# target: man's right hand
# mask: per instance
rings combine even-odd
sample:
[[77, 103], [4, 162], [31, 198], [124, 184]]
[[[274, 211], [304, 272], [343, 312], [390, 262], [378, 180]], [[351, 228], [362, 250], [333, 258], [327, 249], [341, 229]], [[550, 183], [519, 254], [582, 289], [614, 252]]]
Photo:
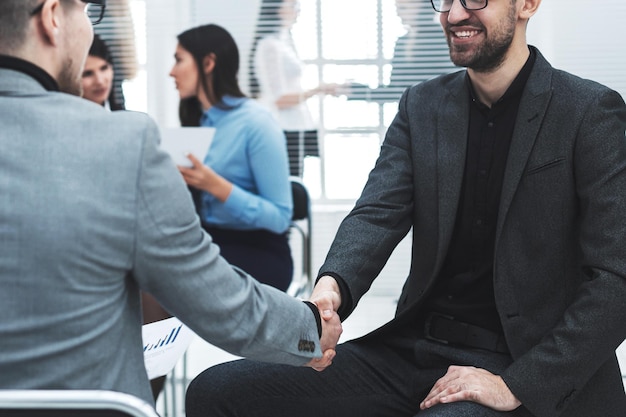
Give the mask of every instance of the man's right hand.
[[312, 359], [307, 365], [318, 371], [322, 371], [332, 364], [332, 361], [335, 356], [335, 348], [343, 330], [339, 316], [336, 312], [332, 312], [331, 317], [322, 319], [322, 335], [320, 339], [320, 347], [323, 353], [323, 357]]
[[333, 317], [333, 312], [337, 312], [341, 304], [341, 295], [339, 286], [334, 278], [330, 276], [323, 276], [318, 281], [313, 290], [309, 300], [317, 306], [320, 311], [322, 319], [327, 320]]
[[319, 309], [322, 320], [322, 336], [320, 339], [320, 344], [323, 354], [323, 358], [314, 359], [307, 364], [320, 372], [332, 364], [332, 360], [335, 355], [335, 348], [342, 332], [341, 322], [337, 312], [341, 303], [341, 296], [338, 284], [335, 279], [329, 276], [325, 276], [320, 278], [313, 291], [309, 301], [315, 304]]

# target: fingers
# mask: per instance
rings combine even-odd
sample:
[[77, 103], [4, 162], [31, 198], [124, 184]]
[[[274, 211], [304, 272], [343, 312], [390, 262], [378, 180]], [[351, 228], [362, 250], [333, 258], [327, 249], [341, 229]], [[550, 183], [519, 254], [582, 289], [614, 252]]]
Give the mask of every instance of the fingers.
[[320, 347], [324, 352], [330, 349], [334, 350], [338, 342], [343, 330], [339, 316], [334, 312], [332, 312], [332, 317], [327, 320], [322, 320], [322, 335], [320, 339]]
[[336, 353], [334, 349], [328, 349], [323, 352], [323, 356], [320, 358], [315, 358], [308, 362], [306, 366], [310, 367], [319, 372], [324, 370], [331, 365]]
[[512, 411], [522, 404], [508, 388], [501, 377], [483, 369], [464, 366], [451, 366], [443, 377], [438, 380], [426, 397], [420, 404], [421, 409], [429, 408], [441, 403], [448, 403], [460, 401], [470, 401], [478, 403], [498, 411]]
[[463, 386], [459, 384], [455, 384], [451, 381], [447, 381], [442, 378], [435, 384], [429, 393], [420, 405], [421, 409], [429, 408], [437, 404], [458, 401], [465, 401], [470, 400], [468, 391], [465, 391]]
[[318, 282], [315, 287], [309, 300], [310, 301], [317, 305], [323, 318], [326, 320], [332, 318], [334, 312], [338, 311], [341, 304], [341, 297], [339, 287], [335, 279], [329, 276], [323, 276]]
[[315, 299], [312, 298], [310, 301], [316, 305], [320, 311], [321, 317], [325, 320], [330, 320], [333, 316], [333, 312], [334, 314], [332, 295], [328, 293], [322, 293], [315, 297]]
[[190, 153], [189, 153], [185, 156], [192, 162], [193, 166], [193, 168], [201, 168], [203, 165], [202, 161], [201, 161], [192, 154]]

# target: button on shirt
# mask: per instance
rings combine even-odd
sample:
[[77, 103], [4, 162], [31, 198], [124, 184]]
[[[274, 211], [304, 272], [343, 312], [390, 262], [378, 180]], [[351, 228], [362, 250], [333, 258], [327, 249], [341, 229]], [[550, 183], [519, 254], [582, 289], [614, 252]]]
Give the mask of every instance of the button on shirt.
[[283, 131], [267, 109], [255, 101], [248, 98], [224, 96], [222, 106], [214, 105], [202, 115], [200, 126], [215, 127], [216, 133], [203, 163], [233, 184], [233, 190], [224, 203], [206, 192], [202, 193], [201, 215], [204, 222], [212, 226], [238, 230], [255, 230], [262, 229], [281, 234], [287, 230], [292, 216], [292, 200], [285, 137]]
[[450, 315], [460, 320], [502, 333], [502, 327], [496, 310], [493, 286], [493, 261], [496, 225], [502, 185], [511, 140], [522, 94], [536, 56], [531, 52], [529, 59], [504, 95], [490, 108], [479, 101], [473, 89], [469, 76], [467, 76], [467, 86], [470, 92], [470, 114], [465, 171], [462, 191], [451, 245], [442, 271], [426, 309]]

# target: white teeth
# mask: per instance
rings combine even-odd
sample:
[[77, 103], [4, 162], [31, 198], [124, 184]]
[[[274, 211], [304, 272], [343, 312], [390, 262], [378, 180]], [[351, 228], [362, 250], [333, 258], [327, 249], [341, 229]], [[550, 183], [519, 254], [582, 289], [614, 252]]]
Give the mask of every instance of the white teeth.
[[457, 37], [464, 38], [468, 38], [473, 36], [477, 34], [479, 32], [477, 31], [463, 31], [459, 32], [455, 32], [455, 34]]

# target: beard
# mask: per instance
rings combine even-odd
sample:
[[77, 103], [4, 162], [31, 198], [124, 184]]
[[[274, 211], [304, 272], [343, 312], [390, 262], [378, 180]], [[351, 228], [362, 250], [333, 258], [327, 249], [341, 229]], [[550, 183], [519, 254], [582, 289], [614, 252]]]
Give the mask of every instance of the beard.
[[78, 66], [73, 58], [69, 58], [64, 64], [57, 81], [61, 92], [81, 97], [83, 92], [82, 85], [82, 70], [79, 68], [75, 68]]
[[[450, 51], [450, 57], [452, 62], [457, 66], [470, 68], [478, 72], [488, 72], [497, 68], [503, 63], [507, 52], [512, 44], [515, 33], [516, 21], [515, 9], [511, 8], [511, 11], [507, 17], [507, 19], [503, 21], [490, 32], [494, 34], [490, 37], [487, 37], [483, 43], [473, 50], [471, 45], [454, 45], [451, 41], [451, 32], [447, 29], [448, 36], [446, 37]], [[479, 28], [485, 33], [487, 33], [483, 25], [473, 25]], [[459, 27], [470, 23], [466, 21], [459, 23]]]

